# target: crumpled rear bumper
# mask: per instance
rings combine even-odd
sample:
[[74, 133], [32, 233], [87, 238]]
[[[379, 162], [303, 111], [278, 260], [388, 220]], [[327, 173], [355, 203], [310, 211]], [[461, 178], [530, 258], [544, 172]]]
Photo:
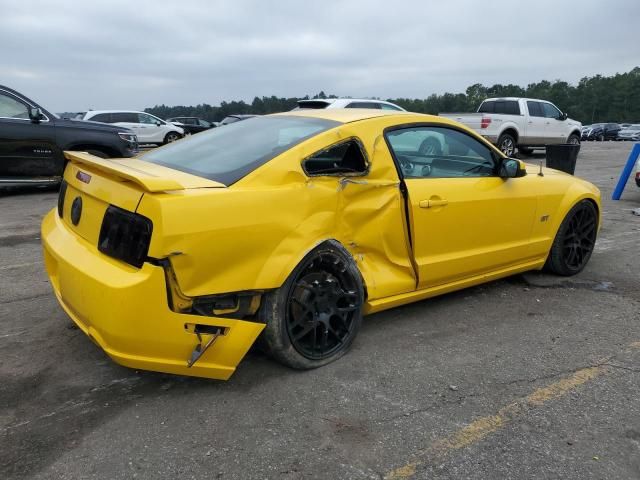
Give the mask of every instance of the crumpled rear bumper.
[[[117, 363], [131, 368], [218, 379], [228, 379], [264, 327], [264, 324], [240, 320], [178, 313], [169, 310], [164, 272], [162, 267], [145, 263], [141, 269], [136, 269], [101, 254], [96, 247], [70, 231], [60, 219], [54, 209], [45, 218], [42, 225], [42, 240], [46, 269], [55, 294], [62, 307], [84, 333], [92, 339]], [[219, 326], [224, 332], [190, 369], [187, 362], [199, 340], [193, 332], [194, 325]]]

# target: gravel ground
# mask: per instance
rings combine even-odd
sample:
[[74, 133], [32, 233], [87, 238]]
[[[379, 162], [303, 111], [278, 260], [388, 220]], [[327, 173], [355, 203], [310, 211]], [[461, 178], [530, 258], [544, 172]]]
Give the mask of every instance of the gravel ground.
[[42, 266], [39, 227], [42, 216], [56, 204], [55, 191], [15, 192], [0, 197], [0, 479], [222, 479], [401, 478], [476, 479], [507, 478], [640, 479], [640, 254], [640, 218], [630, 211], [640, 206], [640, 191], [631, 180], [621, 202], [610, 201], [611, 192], [630, 149], [631, 143], [584, 143], [575, 174], [596, 183], [603, 192], [604, 222], [593, 258], [583, 273], [567, 280], [536, 273], [524, 274], [368, 317], [351, 353], [340, 360], [316, 371], [294, 372], [252, 351], [228, 383], [136, 371], [119, 367], [72, 325], [55, 301]]

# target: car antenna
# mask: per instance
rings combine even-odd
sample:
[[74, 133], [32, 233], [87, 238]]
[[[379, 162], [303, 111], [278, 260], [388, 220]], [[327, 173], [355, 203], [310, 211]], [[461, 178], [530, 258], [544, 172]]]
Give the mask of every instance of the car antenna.
[[544, 161], [540, 160], [540, 166], [538, 176], [544, 177], [542, 176], [544, 176], [543, 171], [543, 162]]

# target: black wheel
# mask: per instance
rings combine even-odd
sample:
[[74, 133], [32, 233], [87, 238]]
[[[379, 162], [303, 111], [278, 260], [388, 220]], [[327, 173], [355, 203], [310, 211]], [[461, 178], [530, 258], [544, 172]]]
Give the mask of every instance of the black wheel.
[[523, 155], [528, 156], [533, 154], [533, 149], [531, 148], [522, 147], [518, 147], [518, 152]]
[[498, 148], [508, 157], [512, 157], [514, 155], [516, 148], [516, 142], [515, 138], [511, 135], [507, 133], [503, 133], [499, 138], [497, 144]]
[[87, 153], [100, 158], [109, 158], [109, 155], [101, 151], [97, 150], [87, 150]]
[[364, 290], [360, 274], [353, 259], [340, 244], [334, 241], [329, 241], [310, 252], [291, 274], [282, 287], [264, 296], [260, 312], [261, 320], [266, 323], [262, 343], [268, 354], [285, 365], [299, 369], [309, 369], [319, 367], [338, 359], [348, 351], [361, 325]]
[[546, 269], [558, 275], [567, 276], [574, 275], [582, 271], [588, 262], [595, 246], [598, 224], [598, 216], [596, 208], [593, 203], [587, 200], [583, 200], [574, 206], [568, 213], [561, 224], [553, 243], [545, 267]]
[[580, 145], [580, 138], [579, 136], [575, 134], [571, 134], [568, 138], [567, 140], [567, 144], [576, 145]]
[[164, 143], [165, 144], [171, 143], [181, 138], [180, 134], [179, 134], [176, 132], [170, 132], [165, 136]]

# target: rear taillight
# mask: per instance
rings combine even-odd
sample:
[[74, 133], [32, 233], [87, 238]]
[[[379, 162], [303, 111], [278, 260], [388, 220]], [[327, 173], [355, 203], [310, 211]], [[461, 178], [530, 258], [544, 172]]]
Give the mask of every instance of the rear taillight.
[[57, 209], [59, 217], [61, 218], [63, 217], [64, 205], [67, 187], [67, 182], [64, 180], [61, 181], [58, 199]]
[[111, 205], [107, 209], [103, 219], [98, 242], [98, 249], [106, 255], [123, 261], [138, 268], [142, 266], [147, 257], [153, 226], [151, 220], [143, 216]]
[[492, 121], [490, 117], [482, 117], [480, 127], [483, 129], [487, 128], [491, 123], [491, 121]]

